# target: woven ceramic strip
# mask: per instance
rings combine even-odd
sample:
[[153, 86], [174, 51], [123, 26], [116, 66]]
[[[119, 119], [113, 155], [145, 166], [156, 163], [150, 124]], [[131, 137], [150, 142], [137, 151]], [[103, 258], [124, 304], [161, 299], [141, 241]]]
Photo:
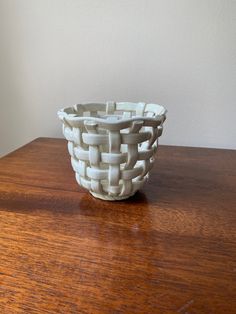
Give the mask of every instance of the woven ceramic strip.
[[108, 102], [105, 104], [98, 104], [94, 103], [86, 104], [78, 104], [73, 107], [65, 108], [59, 111], [58, 115], [63, 123], [63, 133], [68, 142], [68, 150], [70, 154], [72, 166], [76, 174], [76, 179], [79, 184], [91, 192], [96, 197], [107, 200], [118, 200], [127, 198], [131, 196], [139, 189], [148, 178], [149, 172], [153, 165], [155, 153], [157, 149], [158, 138], [162, 133], [162, 126], [165, 119], [166, 110], [162, 106], [155, 104], [120, 102]]

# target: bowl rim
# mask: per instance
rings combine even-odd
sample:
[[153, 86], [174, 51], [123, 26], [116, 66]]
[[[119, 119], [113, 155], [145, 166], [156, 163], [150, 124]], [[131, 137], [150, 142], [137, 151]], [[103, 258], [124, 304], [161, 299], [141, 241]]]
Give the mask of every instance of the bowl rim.
[[[164, 122], [166, 118], [166, 114], [167, 112], [166, 108], [162, 105], [157, 104], [153, 103], [136, 102], [108, 102], [104, 103], [85, 103], [75, 104], [74, 106], [64, 107], [57, 112], [59, 119], [63, 121], [73, 122], [92, 121], [99, 123], [111, 125], [117, 125], [134, 121], [159, 122]], [[106, 107], [108, 103], [114, 103], [117, 107], [116, 111], [120, 111], [119, 107], [125, 106], [129, 106], [131, 109], [133, 105], [134, 112], [137, 106], [141, 104], [146, 108], [147, 107], [152, 108], [156, 111], [155, 115], [151, 117], [139, 115], [127, 118], [122, 116], [119, 120], [112, 120], [100, 117], [82, 116], [79, 115], [78, 108], [85, 109], [84, 111], [88, 112], [91, 111], [85, 108], [91, 106], [89, 107], [95, 108], [96, 106], [97, 111], [106, 111]]]

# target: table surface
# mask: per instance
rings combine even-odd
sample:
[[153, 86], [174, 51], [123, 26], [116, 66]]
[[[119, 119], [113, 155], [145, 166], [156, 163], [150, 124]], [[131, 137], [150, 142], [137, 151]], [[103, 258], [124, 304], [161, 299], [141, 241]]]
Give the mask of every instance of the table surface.
[[84, 313], [113, 313], [146, 314], [159, 313], [163, 314], [236, 313], [236, 151], [230, 150], [160, 146], [154, 168], [149, 181], [140, 192], [126, 201], [108, 202], [93, 198], [88, 192], [77, 185], [72, 171], [65, 139], [39, 138], [5, 157], [0, 160], [0, 314], [31, 313], [61, 313], [65, 314]]

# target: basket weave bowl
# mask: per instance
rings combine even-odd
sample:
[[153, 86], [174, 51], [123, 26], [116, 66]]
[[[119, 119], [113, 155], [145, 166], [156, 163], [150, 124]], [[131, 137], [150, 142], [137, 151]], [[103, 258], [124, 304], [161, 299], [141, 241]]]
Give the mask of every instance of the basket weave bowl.
[[158, 142], [158, 138], [162, 133], [162, 126], [165, 119], [166, 110], [162, 106], [155, 104], [120, 102], [108, 102], [105, 104], [97, 104], [93, 103], [85, 104], [79, 104], [72, 107], [62, 109], [58, 113], [59, 118], [63, 123], [63, 133], [68, 142], [68, 149], [71, 156], [71, 160], [72, 166], [76, 174], [76, 180], [81, 186], [87, 189], [93, 196], [104, 200], [108, 200], [112, 201], [125, 199], [133, 195], [144, 183], [147, 179], [154, 162], [154, 156], [157, 149]]

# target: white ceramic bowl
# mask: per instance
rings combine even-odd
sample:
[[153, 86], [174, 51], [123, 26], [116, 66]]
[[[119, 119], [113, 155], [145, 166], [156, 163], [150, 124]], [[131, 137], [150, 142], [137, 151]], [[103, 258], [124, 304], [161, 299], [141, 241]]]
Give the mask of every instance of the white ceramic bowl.
[[93, 103], [85, 104], [80, 104], [58, 111], [58, 115], [63, 124], [63, 133], [68, 142], [68, 149], [71, 156], [71, 160], [72, 166], [76, 174], [76, 180], [81, 186], [87, 189], [93, 196], [104, 200], [108, 200], [112, 201], [125, 199], [133, 195], [144, 183], [147, 179], [154, 162], [154, 156], [157, 149], [158, 142], [158, 138], [162, 133], [163, 123], [166, 117], [166, 112], [165, 108], [157, 104], [153, 104], [122, 102], [109, 102], [102, 104]]

